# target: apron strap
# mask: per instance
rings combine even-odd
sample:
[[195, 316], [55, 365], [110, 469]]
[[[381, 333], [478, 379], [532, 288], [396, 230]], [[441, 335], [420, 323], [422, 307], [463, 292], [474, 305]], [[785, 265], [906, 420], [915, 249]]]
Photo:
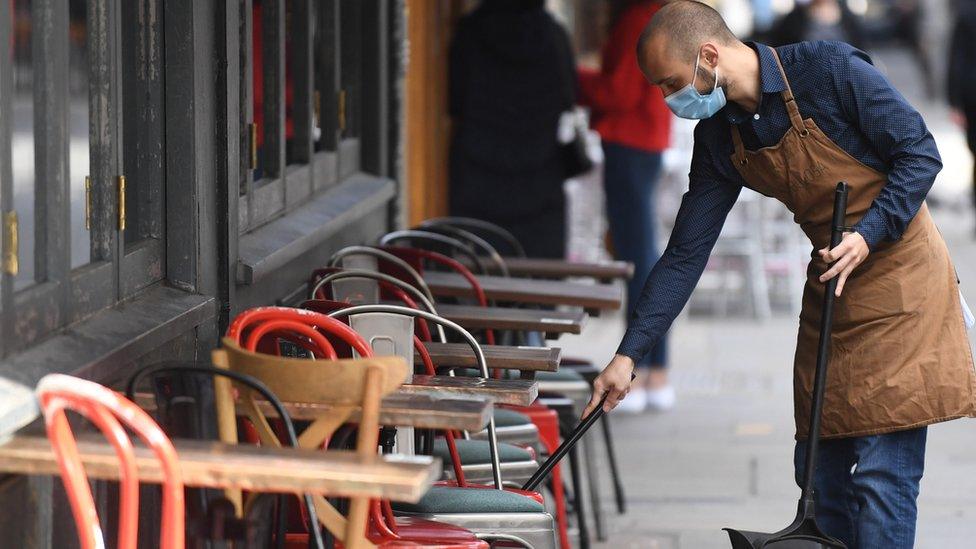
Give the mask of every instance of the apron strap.
[[745, 159], [744, 152], [744, 148], [739, 129], [737, 124], [731, 124], [731, 132], [734, 149], [735, 154], [739, 161], [744, 163]]
[[806, 131], [802, 118], [797, 107], [793, 93], [783, 67], [779, 56], [775, 48], [770, 47], [771, 51], [779, 69], [782, 78], [786, 87], [782, 94], [783, 99], [793, 126], [797, 131], [804, 132]]

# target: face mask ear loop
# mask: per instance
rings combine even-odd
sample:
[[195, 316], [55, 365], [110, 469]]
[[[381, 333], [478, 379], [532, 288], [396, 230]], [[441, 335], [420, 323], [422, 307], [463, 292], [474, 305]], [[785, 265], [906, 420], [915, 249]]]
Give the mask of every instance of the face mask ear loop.
[[[700, 56], [701, 53], [700, 48], [696, 57], [696, 61], [693, 73], [693, 79], [691, 85], [694, 89], [697, 76], [697, 69], [699, 68]], [[695, 88], [696, 90], [697, 92], [697, 88]]]
[[713, 94], [717, 88], [718, 77], [719, 75], [717, 67], [714, 70], [714, 79], [715, 79], [712, 92]]

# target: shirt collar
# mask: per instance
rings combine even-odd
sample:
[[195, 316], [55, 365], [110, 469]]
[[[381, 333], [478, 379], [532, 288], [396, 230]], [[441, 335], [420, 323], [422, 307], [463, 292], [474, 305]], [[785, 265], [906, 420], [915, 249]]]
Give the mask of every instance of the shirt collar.
[[[786, 83], [780, 71], [775, 58], [769, 46], [755, 42], [746, 42], [747, 45], [757, 51], [759, 58], [759, 67], [761, 88], [762, 92], [759, 99], [758, 112], [763, 110], [764, 97], [768, 94], [778, 94], [786, 90]], [[725, 115], [730, 123], [739, 124], [752, 116], [735, 103], [728, 103], [725, 109]]]

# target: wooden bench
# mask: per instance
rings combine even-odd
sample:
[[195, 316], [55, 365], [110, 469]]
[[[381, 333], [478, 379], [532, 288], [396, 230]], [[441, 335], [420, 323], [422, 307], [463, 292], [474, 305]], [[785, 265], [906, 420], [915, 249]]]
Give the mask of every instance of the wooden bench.
[[[173, 443], [178, 453], [184, 483], [189, 486], [285, 493], [311, 493], [331, 496], [385, 498], [400, 501], [417, 502], [440, 474], [440, 462], [424, 456], [409, 457], [397, 456], [364, 460], [352, 452], [275, 448], [175, 439]], [[17, 435], [0, 447], [0, 472], [33, 475], [59, 475], [59, 468], [49, 442], [46, 437]], [[103, 439], [85, 436], [78, 439], [80, 458], [90, 479], [119, 480], [119, 464], [113, 447]], [[136, 459], [140, 481], [160, 484], [164, 476], [159, 463], [149, 449], [137, 444]]]
[[528, 406], [538, 397], [538, 383], [527, 380], [484, 379], [471, 377], [463, 377], [415, 375], [412, 380], [402, 386], [400, 390], [404, 392], [417, 392], [428, 395], [437, 396], [452, 396], [489, 397], [497, 404], [505, 404], [519, 406]]
[[564, 333], [581, 334], [588, 315], [581, 309], [569, 311], [525, 309], [508, 307], [486, 307], [462, 305], [438, 304], [437, 309], [438, 314], [468, 329], [488, 329], [545, 332], [550, 340]]
[[[623, 292], [621, 288], [611, 285], [587, 284], [573, 282], [520, 278], [512, 278], [478, 274], [477, 278], [488, 299], [506, 302], [537, 304], [578, 306], [583, 308], [592, 314], [597, 314], [602, 310], [615, 310], [621, 308], [623, 301]], [[439, 296], [458, 297], [474, 297], [474, 292], [467, 280], [458, 274], [432, 271], [424, 272], [424, 278], [432, 293]]]

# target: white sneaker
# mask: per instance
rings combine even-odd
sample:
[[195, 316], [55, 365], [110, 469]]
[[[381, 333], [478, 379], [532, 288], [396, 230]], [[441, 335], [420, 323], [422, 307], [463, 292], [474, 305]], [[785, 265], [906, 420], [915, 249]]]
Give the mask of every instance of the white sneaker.
[[641, 388], [632, 388], [625, 398], [618, 404], [614, 411], [624, 414], [637, 414], [641, 413], [645, 410], [647, 403], [647, 391]]
[[665, 412], [669, 411], [674, 407], [676, 399], [676, 394], [674, 388], [670, 384], [661, 387], [645, 391], [644, 399], [646, 403], [646, 407], [651, 410], [657, 412]]

